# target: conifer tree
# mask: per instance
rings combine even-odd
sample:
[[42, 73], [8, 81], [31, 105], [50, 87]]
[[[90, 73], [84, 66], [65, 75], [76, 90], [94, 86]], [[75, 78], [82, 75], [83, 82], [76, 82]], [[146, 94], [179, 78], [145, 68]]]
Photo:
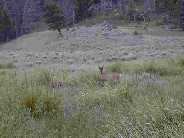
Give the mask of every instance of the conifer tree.
[[100, 0], [76, 0], [74, 1], [75, 3], [75, 11], [77, 19], [78, 20], [84, 19], [84, 18], [88, 17], [90, 13], [89, 14], [88, 10], [92, 4], [94, 4], [95, 2], [95, 4], [100, 2]]
[[4, 35], [1, 35], [0, 41], [7, 41], [8, 37], [8, 33], [9, 31], [13, 26], [11, 21], [10, 18], [6, 12], [2, 7], [1, 5], [0, 8], [0, 33]]
[[46, 4], [44, 11], [45, 22], [46, 22], [49, 28], [49, 29], [56, 30], [57, 30], [60, 35], [62, 35], [61, 30], [64, 26], [65, 25], [64, 21], [64, 17], [63, 12], [60, 6], [57, 5], [57, 3], [51, 3], [47, 5]]
[[[21, 24], [22, 20], [21, 17], [23, 12], [22, 11], [22, 6], [23, 6], [22, 4], [24, 4], [23, 0], [4, 0], [2, 3], [3, 8], [7, 13], [7, 14], [11, 20], [12, 24], [13, 22], [13, 26], [9, 31], [9, 38], [11, 39], [15, 38], [20, 35], [20, 30], [22, 23]], [[18, 2], [21, 2], [21, 5], [20, 3]]]
[[181, 7], [180, 16], [180, 20], [181, 26], [184, 32], [184, 0], [182, 0], [181, 3]]
[[0, 11], [0, 31], [5, 30], [3, 29], [7, 29], [6, 28], [11, 26], [11, 22], [9, 17], [5, 11], [4, 12], [4, 8], [3, 10], [1, 6]]
[[23, 34], [31, 32], [31, 30], [35, 27], [38, 22], [39, 21], [40, 21], [43, 16], [43, 1], [41, 0], [25, 0], [25, 2], [23, 10], [22, 20], [21, 33]]

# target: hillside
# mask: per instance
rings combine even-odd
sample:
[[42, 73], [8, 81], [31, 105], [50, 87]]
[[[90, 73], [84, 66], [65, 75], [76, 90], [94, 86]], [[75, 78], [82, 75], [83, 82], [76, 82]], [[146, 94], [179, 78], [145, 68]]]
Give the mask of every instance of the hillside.
[[[68, 29], [62, 29], [63, 38], [57, 32], [47, 30], [24, 35], [16, 39], [0, 45], [0, 137], [11, 138], [15, 137], [38, 138], [123, 138], [157, 137], [184, 137], [184, 102], [183, 98], [184, 80], [184, 32], [177, 28], [173, 29], [168, 25], [158, 25], [158, 20], [148, 23], [128, 23], [123, 21], [116, 16], [103, 16], [97, 17], [83, 21]], [[105, 20], [100, 23], [101, 19]]]
[[[43, 67], [61, 69], [67, 69], [73, 71], [92, 66], [96, 66], [113, 62], [119, 61], [123, 61], [141, 59], [150, 59], [171, 57], [175, 57], [184, 53], [184, 32], [175, 30], [167, 30], [160, 27], [155, 27], [144, 29], [140, 26], [138, 27], [124, 26], [115, 27], [107, 21], [103, 21], [105, 22], [89, 27], [83, 26], [70, 28], [70, 31], [63, 30], [64, 37], [59, 37], [57, 33], [52, 31], [48, 31], [38, 32], [26, 35], [7, 43], [0, 46], [0, 63], [13, 63], [19, 69], [30, 69], [36, 67]], [[135, 35], [135, 31], [139, 33]]]
[[[59, 37], [56, 32], [46, 31], [29, 34], [7, 43], [0, 46], [0, 132], [0, 137], [10, 138], [17, 137], [38, 138], [42, 137], [47, 138], [108, 138], [173, 137], [184, 137], [184, 123], [183, 97], [184, 81], [184, 32], [177, 30], [167, 30], [160, 27], [151, 27], [145, 28], [141, 27], [123, 26], [115, 27], [107, 22], [88, 27], [82, 26], [71, 28], [69, 31], [63, 30], [64, 37]], [[100, 73], [98, 69], [98, 65], [104, 65], [105, 69]]]
[[[154, 21], [156, 16], [157, 17], [165, 22], [162, 23], [169, 24], [174, 24], [183, 28], [184, 16], [184, 0], [177, 0], [171, 1], [167, 0], [163, 1], [153, 0], [92, 0], [91, 2], [76, 0], [82, 4], [77, 5], [75, 0], [55, 0], [57, 6], [59, 6], [63, 13], [64, 18], [65, 26], [69, 26], [72, 25], [92, 16], [94, 17], [100, 14], [107, 14], [116, 9], [123, 19], [127, 19], [131, 21], [135, 19], [141, 20], [146, 19], [148, 22], [148, 19]], [[44, 22], [45, 9], [46, 5], [54, 1], [50, 0], [16, 0], [18, 1], [12, 0], [0, 0], [0, 5], [2, 12], [6, 13], [6, 19], [11, 20], [11, 25], [8, 26], [4, 25], [4, 27], [0, 29], [0, 42], [3, 42], [14, 39], [25, 34], [36, 31], [40, 30], [47, 29], [47, 28]], [[3, 24], [3, 20], [4, 16], [0, 15], [1, 16], [0, 24]]]

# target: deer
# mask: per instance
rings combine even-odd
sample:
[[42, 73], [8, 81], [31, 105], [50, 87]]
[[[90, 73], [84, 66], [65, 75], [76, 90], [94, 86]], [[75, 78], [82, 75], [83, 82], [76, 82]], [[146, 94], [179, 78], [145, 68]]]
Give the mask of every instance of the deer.
[[62, 81], [52, 81], [49, 83], [49, 87], [54, 89], [57, 88], [62, 88], [64, 86], [64, 82]]
[[106, 72], [104, 68], [104, 64], [103, 66], [100, 66], [98, 67], [100, 72], [99, 80], [102, 82], [109, 81], [116, 81], [114, 82], [119, 81], [120, 81], [122, 74], [120, 73], [115, 72], [111, 73]]

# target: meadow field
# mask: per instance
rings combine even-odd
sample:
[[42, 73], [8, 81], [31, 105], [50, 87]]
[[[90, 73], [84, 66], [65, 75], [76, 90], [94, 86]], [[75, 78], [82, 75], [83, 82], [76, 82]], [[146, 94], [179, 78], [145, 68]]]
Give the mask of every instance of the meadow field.
[[[54, 72], [43, 69], [38, 69], [28, 72], [18, 72], [11, 66], [1, 65], [0, 76], [0, 137], [16, 137], [51, 137], [55, 138], [59, 137], [68, 138], [112, 138], [135, 137], [183, 137], [184, 125], [184, 92], [184, 57], [178, 57], [176, 58], [153, 60], [145, 60], [118, 62], [109, 64], [106, 68], [109, 73], [114, 72], [122, 73], [121, 80], [117, 81], [110, 81], [100, 82], [98, 70], [91, 72], [88, 71], [73, 75], [66, 71], [62, 72]], [[50, 88], [49, 82], [63, 80], [63, 86], [56, 88]]]

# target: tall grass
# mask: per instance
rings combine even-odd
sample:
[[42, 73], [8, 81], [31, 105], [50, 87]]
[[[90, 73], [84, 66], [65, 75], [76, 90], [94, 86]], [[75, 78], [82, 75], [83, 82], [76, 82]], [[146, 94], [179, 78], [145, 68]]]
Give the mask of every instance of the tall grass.
[[0, 69], [11, 69], [15, 68], [15, 65], [12, 63], [8, 63], [6, 64], [0, 64]]
[[[98, 73], [84, 73], [71, 79], [66, 73], [62, 74], [58, 74], [52, 73], [46, 70], [38, 70], [31, 72], [28, 74], [21, 74], [9, 71], [0, 70], [0, 137], [49, 137], [47, 138], [57, 137], [88, 138], [119, 137], [183, 137], [184, 127], [183, 120], [184, 122], [183, 93], [184, 86], [183, 61], [182, 57], [177, 59], [148, 61], [119, 63], [114, 64], [108, 67], [109, 71], [116, 72], [121, 72], [124, 74], [146, 72], [159, 75], [161, 76], [160, 80], [155, 80], [149, 84], [146, 80], [147, 85], [142, 85], [140, 80], [134, 81], [124, 80], [114, 83], [104, 82], [107, 84], [102, 87], [97, 87], [99, 79], [98, 78]], [[51, 79], [63, 79], [66, 86], [60, 89], [52, 89], [46, 86]], [[160, 81], [164, 81], [168, 83], [160, 85]], [[32, 83], [40, 84], [38, 85], [32, 85]]]
[[134, 73], [138, 73], [143, 72], [147, 73], [158, 74], [162, 76], [176, 75], [179, 74], [183, 73], [184, 63], [183, 65], [184, 61], [183, 58], [178, 58], [176, 59], [171, 59], [167, 60], [165, 59], [159, 60], [161, 59], [153, 60], [147, 60], [127, 62], [119, 63], [115, 63], [108, 66], [107, 65], [107, 69], [111, 72], [115, 72], [122, 73], [120, 72]]

